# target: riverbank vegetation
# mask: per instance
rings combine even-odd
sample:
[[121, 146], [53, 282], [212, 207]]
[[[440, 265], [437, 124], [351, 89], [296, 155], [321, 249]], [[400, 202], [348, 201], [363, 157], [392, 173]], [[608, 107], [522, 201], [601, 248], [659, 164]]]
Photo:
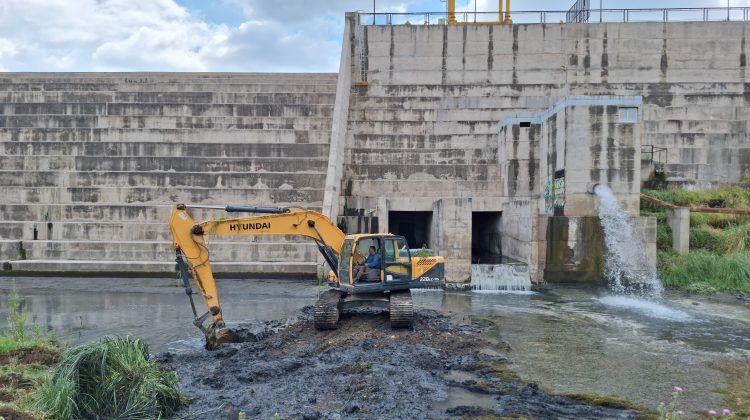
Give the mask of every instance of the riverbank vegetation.
[[186, 400], [178, 389], [177, 378], [171, 371], [150, 359], [147, 345], [139, 339], [106, 336], [95, 342], [72, 348], [64, 352], [52, 375], [43, 381], [38, 391], [37, 407], [54, 418], [64, 419], [75, 418], [110, 418], [151, 419], [171, 417]]
[[7, 315], [8, 327], [0, 332], [0, 418], [17, 419], [22, 420], [40, 418], [42, 414], [34, 407], [35, 391], [51, 367], [57, 362], [60, 350], [50, 335], [44, 333], [38, 328], [27, 328], [28, 314], [23, 310], [24, 300], [15, 290], [11, 290], [7, 298]]
[[176, 375], [164, 366], [150, 359], [146, 344], [141, 339], [114, 337], [105, 337], [95, 342], [66, 349], [59, 346], [51, 336], [35, 326], [30, 328], [27, 324], [28, 315], [24, 310], [24, 299], [13, 289], [7, 297], [8, 327], [0, 332], [0, 418], [24, 420], [29, 419], [111, 418], [150, 419], [170, 417], [185, 403], [185, 397], [179, 392]]
[[[726, 214], [702, 213], [690, 213], [690, 253], [684, 256], [679, 255], [672, 250], [672, 233], [667, 223], [666, 212], [663, 207], [641, 200], [641, 215], [657, 217], [657, 247], [659, 274], [665, 286], [679, 288], [693, 293], [708, 294], [719, 292], [737, 293], [750, 296], [750, 216]], [[750, 209], [750, 190], [734, 187], [725, 187], [717, 189], [699, 192], [682, 189], [656, 190], [644, 190], [643, 193], [681, 207], [703, 207], [745, 209]]]

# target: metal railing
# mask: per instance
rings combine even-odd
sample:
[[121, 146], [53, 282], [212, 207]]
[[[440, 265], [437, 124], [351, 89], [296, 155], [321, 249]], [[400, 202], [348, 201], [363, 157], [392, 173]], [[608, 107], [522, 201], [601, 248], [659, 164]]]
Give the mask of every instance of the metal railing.
[[667, 148], [650, 145], [641, 145], [641, 160], [650, 160], [654, 165], [654, 169], [656, 173], [664, 173], [666, 168], [667, 160]]
[[[702, 8], [660, 8], [638, 9], [592, 9], [587, 12], [589, 22], [621, 23], [626, 22], [686, 22], [735, 21], [750, 21], [750, 7], [706, 7]], [[359, 21], [361, 25], [430, 25], [447, 24], [448, 18], [447, 12], [409, 12], [405, 13], [359, 13]], [[511, 11], [511, 18], [514, 24], [533, 23], [561, 23], [567, 21], [569, 11]], [[456, 12], [456, 20], [460, 23], [470, 23], [497, 20], [498, 12]]]
[[590, 15], [590, 4], [589, 0], [577, 0], [571, 8], [567, 11], [566, 16], [566, 22], [573, 23], [585, 23], [589, 21]]

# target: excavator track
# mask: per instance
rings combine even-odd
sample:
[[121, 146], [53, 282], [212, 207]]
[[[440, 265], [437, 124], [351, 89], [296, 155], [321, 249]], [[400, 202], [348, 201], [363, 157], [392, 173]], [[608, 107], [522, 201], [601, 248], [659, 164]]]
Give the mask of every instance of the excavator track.
[[393, 292], [390, 295], [390, 320], [392, 328], [411, 328], [413, 324], [413, 303], [410, 290], [405, 291]]
[[340, 311], [339, 307], [341, 295], [341, 292], [334, 290], [329, 290], [322, 293], [314, 306], [314, 325], [317, 330], [336, 329], [338, 325]]

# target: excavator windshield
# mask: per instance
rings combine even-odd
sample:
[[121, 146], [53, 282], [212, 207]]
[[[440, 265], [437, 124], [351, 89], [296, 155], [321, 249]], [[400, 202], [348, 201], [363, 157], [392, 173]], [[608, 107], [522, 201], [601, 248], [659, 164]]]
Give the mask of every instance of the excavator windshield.
[[347, 283], [351, 284], [350, 277], [350, 271], [353, 252], [354, 244], [354, 239], [346, 239], [343, 243], [339, 257], [339, 278], [341, 283]]

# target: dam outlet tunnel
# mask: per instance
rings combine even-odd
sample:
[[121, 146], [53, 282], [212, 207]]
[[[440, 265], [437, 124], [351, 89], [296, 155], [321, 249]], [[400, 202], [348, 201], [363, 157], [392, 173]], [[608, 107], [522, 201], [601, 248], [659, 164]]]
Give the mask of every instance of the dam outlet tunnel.
[[502, 228], [502, 212], [490, 211], [472, 212], [472, 230], [471, 253], [471, 260], [472, 264], [500, 264], [502, 261], [502, 250], [501, 246]]
[[413, 249], [425, 247], [430, 247], [433, 216], [433, 212], [429, 211], [390, 211], [388, 214], [388, 221], [390, 233], [403, 236], [407, 239], [409, 246]]

